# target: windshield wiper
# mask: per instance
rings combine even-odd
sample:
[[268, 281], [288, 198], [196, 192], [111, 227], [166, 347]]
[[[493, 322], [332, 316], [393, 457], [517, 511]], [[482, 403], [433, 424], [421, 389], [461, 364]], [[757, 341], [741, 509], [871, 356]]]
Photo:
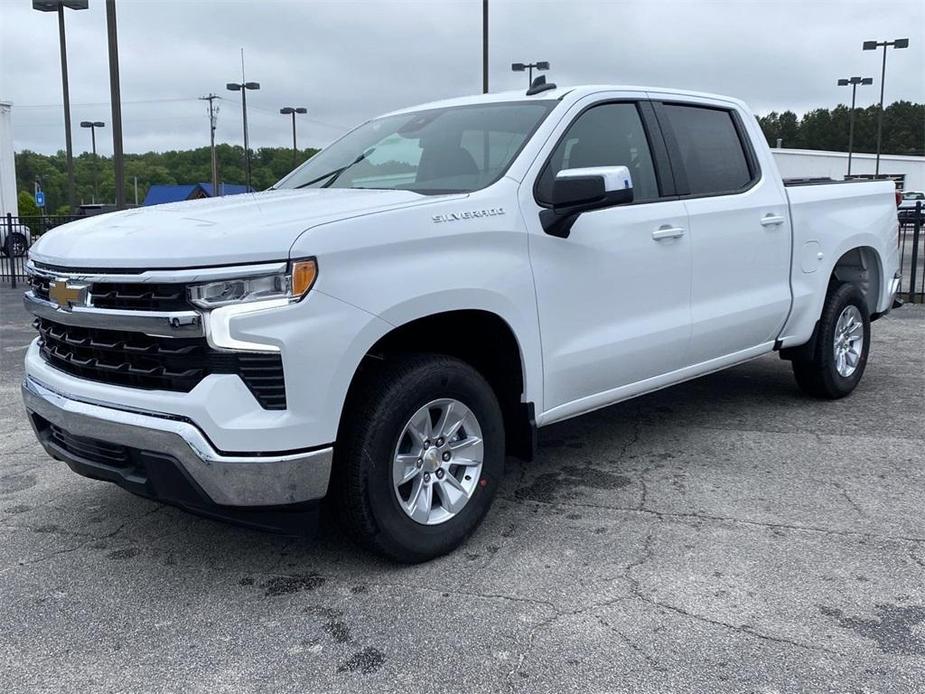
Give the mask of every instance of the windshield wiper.
[[360, 154], [354, 161], [349, 164], [329, 172], [321, 176], [315, 178], [308, 182], [294, 187], [298, 189], [304, 188], [329, 178], [331, 179], [324, 185], [320, 187], [327, 188], [331, 186], [343, 172], [364, 160], [376, 149], [372, 148]]

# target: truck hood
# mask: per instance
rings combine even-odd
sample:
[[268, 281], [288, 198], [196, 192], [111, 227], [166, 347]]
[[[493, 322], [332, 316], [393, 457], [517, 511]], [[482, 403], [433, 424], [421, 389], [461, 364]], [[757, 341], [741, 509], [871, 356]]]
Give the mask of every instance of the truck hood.
[[305, 231], [320, 224], [402, 207], [425, 205], [459, 196], [426, 196], [406, 191], [338, 189], [290, 189], [166, 204], [100, 215], [62, 225], [43, 235], [30, 249], [30, 257], [39, 262], [57, 266], [87, 269], [177, 268], [250, 263], [286, 259], [293, 243]]

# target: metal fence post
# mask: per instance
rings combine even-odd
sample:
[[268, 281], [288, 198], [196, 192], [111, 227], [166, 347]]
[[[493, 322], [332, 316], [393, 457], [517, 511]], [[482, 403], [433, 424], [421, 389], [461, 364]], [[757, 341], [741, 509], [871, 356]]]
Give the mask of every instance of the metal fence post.
[[[11, 236], [13, 232], [12, 215], [9, 211], [6, 216], [7, 229], [7, 233], [5, 237], [5, 242], [8, 251], [12, 251]], [[17, 287], [16, 278], [16, 273], [15, 260], [12, 253], [8, 253], [7, 256], [9, 264], [11, 281], [11, 288], [14, 289]]]
[[916, 285], [919, 245], [923, 211], [922, 206], [922, 201], [917, 201], [915, 207], [915, 212], [913, 234], [913, 241], [911, 261], [909, 292], [909, 299], [910, 303], [916, 303]]

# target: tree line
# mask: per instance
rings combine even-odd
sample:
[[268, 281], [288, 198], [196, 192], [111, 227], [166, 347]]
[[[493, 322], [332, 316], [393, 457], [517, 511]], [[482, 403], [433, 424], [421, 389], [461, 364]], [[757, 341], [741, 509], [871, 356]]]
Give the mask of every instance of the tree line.
[[[832, 109], [815, 109], [799, 117], [793, 111], [773, 112], [757, 118], [769, 144], [773, 148], [780, 137], [784, 148], [847, 151], [850, 108], [840, 105]], [[143, 202], [149, 186], [155, 184], [189, 184], [211, 181], [211, 160], [209, 147], [188, 150], [125, 155], [126, 199], [131, 203], [135, 200], [134, 184], [137, 177], [139, 203]], [[46, 210], [51, 214], [66, 214], [68, 210], [65, 154], [44, 155], [26, 150], [16, 154], [17, 188], [32, 195], [35, 181], [39, 182], [46, 195]], [[925, 104], [897, 101], [887, 107], [884, 112], [882, 152], [886, 153], [925, 156]], [[78, 203], [111, 202], [115, 197], [112, 158], [83, 153], [74, 159]], [[293, 151], [287, 148], [259, 148], [252, 153], [252, 183], [256, 190], [266, 189], [293, 169]], [[877, 106], [855, 109], [854, 152], [876, 152]], [[217, 146], [220, 181], [242, 185], [245, 181], [243, 147], [222, 144]], [[309, 148], [297, 152], [296, 163], [302, 163], [318, 150]]]
[[[840, 104], [832, 109], [820, 108], [808, 112], [801, 117], [789, 110], [781, 113], [773, 112], [758, 119], [769, 145], [774, 148], [779, 137], [784, 148], [839, 151], [848, 151], [850, 107]], [[906, 101], [897, 101], [884, 108], [882, 153], [925, 156], [925, 105]], [[874, 105], [855, 109], [854, 138], [854, 152], [876, 153], [878, 107]]]
[[[211, 156], [209, 146], [196, 149], [125, 155], [125, 193], [127, 202], [133, 204], [135, 199], [135, 180], [137, 176], [138, 202], [142, 203], [149, 187], [155, 184], [190, 184], [211, 181]], [[17, 189], [31, 196], [37, 180], [45, 194], [47, 214], [68, 214], [66, 155], [62, 150], [51, 156], [25, 150], [15, 154]], [[112, 202], [115, 198], [114, 172], [112, 158], [103, 156], [96, 158], [90, 152], [74, 157], [75, 179], [77, 203]], [[289, 148], [260, 148], [251, 152], [252, 185], [257, 190], [264, 190], [293, 170], [293, 150]], [[229, 184], [244, 184], [246, 180], [243, 147], [221, 144], [216, 146], [220, 181]], [[318, 150], [309, 148], [297, 152], [295, 163], [300, 164], [315, 154]]]

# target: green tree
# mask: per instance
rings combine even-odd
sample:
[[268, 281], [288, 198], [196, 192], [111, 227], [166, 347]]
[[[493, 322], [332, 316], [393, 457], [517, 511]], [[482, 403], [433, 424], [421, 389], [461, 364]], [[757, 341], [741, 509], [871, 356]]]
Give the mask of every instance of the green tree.
[[[757, 118], [770, 146], [776, 146], [777, 138], [782, 138], [784, 147], [839, 151], [847, 151], [851, 112], [849, 106], [839, 105], [832, 109], [813, 109], [799, 118], [790, 110], [780, 114], [773, 112]], [[885, 108], [883, 115], [883, 130], [882, 153], [925, 156], [925, 105], [899, 100]], [[879, 111], [877, 105], [854, 109], [854, 152], [876, 152]]]
[[32, 195], [25, 191], [20, 191], [18, 195], [18, 204], [19, 216], [24, 217], [38, 216], [42, 213], [40, 209], [36, 204]]

